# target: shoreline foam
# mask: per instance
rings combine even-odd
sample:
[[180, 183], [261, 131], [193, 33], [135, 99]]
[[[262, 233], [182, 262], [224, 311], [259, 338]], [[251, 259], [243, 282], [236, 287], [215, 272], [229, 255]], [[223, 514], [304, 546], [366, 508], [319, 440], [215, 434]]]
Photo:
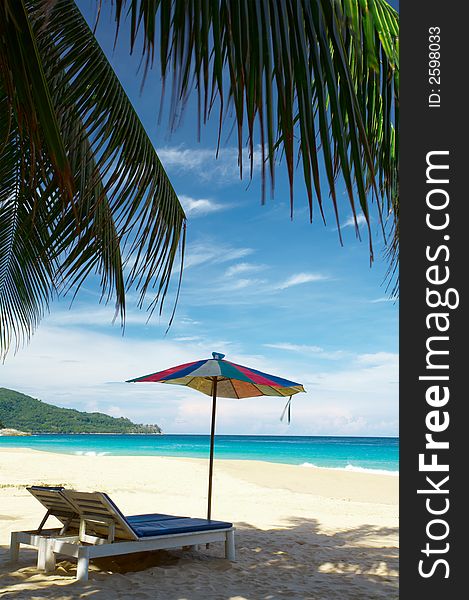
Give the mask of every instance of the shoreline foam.
[[298, 466], [317, 469], [326, 469], [351, 472], [356, 472], [372, 474], [391, 476], [399, 476], [399, 471], [397, 470], [378, 469], [362, 467], [348, 464], [344, 467], [326, 467], [317, 465], [313, 463], [305, 462]]

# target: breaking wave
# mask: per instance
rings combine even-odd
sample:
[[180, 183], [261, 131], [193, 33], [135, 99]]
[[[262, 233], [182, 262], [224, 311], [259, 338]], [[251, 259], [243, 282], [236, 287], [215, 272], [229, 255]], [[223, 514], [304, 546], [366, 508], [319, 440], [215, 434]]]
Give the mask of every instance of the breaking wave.
[[315, 464], [308, 462], [303, 462], [300, 466], [320, 469], [324, 469], [339, 470], [353, 472], [358, 472], [370, 474], [375, 474], [393, 476], [399, 476], [399, 471], [395, 470], [377, 469], [361, 467], [348, 464], [344, 467], [329, 467], [319, 466]]

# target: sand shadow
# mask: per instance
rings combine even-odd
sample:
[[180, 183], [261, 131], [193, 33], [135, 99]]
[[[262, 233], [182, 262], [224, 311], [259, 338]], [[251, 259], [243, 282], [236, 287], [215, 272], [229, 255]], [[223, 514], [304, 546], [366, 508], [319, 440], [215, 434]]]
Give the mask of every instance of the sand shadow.
[[77, 566], [73, 562], [59, 559], [55, 573], [48, 575], [35, 570], [35, 552], [27, 549], [21, 552], [20, 564], [13, 566], [7, 563], [7, 547], [1, 547], [0, 569], [0, 595], [2, 599], [14, 600], [47, 598], [57, 600], [89, 598], [113, 600], [122, 598], [176, 600], [218, 599], [274, 600], [285, 598], [292, 600], [373, 600], [381, 598], [393, 600], [398, 598], [398, 553], [396, 528], [382, 528], [365, 525], [332, 534], [321, 533], [317, 520], [311, 519], [291, 518], [287, 527], [279, 529], [260, 530], [246, 523], [237, 523], [237, 562], [231, 564], [223, 558], [223, 544], [212, 544], [207, 551], [204, 546], [198, 553], [190, 550], [159, 551], [97, 560], [93, 561], [89, 582], [74, 581]]

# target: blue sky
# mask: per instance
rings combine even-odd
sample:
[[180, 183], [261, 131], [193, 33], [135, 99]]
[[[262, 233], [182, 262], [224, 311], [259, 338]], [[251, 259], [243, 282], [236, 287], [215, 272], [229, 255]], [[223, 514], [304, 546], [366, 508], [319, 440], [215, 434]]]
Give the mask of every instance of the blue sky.
[[[202, 128], [200, 143], [197, 139], [195, 103], [189, 103], [181, 127], [170, 136], [165, 116], [158, 127], [157, 123], [161, 87], [157, 70], [151, 72], [141, 93], [137, 57], [129, 57], [125, 34], [113, 52], [114, 25], [104, 13], [97, 35], [145, 126], [189, 216], [186, 265], [180, 299], [173, 327], [165, 337], [171, 306], [171, 297], [161, 320], [156, 314], [147, 324], [147, 313], [136, 308], [136, 295], [131, 292], [125, 336], [112, 322], [113, 308], [99, 304], [99, 291], [91, 279], [85, 286], [69, 311], [69, 299], [54, 303], [28, 346], [8, 358], [2, 368], [2, 384], [58, 405], [128, 417], [138, 422], [159, 423], [166, 432], [208, 433], [210, 400], [190, 389], [155, 384], [127, 385], [123, 380], [189, 361], [210, 357], [212, 351], [225, 352], [227, 359], [304, 383], [308, 393], [294, 397], [291, 425], [279, 422], [284, 402], [275, 398], [220, 400], [217, 427], [219, 433], [315, 435], [398, 435], [398, 306], [387, 298], [383, 282], [387, 265], [375, 214], [372, 225], [375, 261], [370, 269], [366, 229], [362, 227], [362, 242], [356, 238], [346, 197], [340, 187], [344, 247], [340, 246], [333, 215], [328, 205], [325, 226], [316, 210], [311, 225], [300, 172], [296, 175], [294, 220], [290, 220], [289, 193], [285, 164], [278, 165], [275, 196], [262, 207], [260, 197], [259, 154], [255, 158], [254, 180], [239, 180], [234, 136], [225, 140], [219, 157], [216, 161], [217, 118]], [[94, 5], [87, 0], [78, 3], [91, 24], [94, 18]]]

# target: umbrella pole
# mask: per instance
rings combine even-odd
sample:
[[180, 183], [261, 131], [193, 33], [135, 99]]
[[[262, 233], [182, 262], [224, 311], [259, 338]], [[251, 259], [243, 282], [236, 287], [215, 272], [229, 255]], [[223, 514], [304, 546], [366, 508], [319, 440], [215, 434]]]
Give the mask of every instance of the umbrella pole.
[[208, 494], [208, 501], [207, 520], [211, 520], [211, 510], [212, 488], [213, 465], [214, 449], [215, 421], [216, 411], [217, 389], [217, 377], [213, 377], [213, 382], [212, 410], [211, 423], [211, 428], [210, 451], [209, 471]]

